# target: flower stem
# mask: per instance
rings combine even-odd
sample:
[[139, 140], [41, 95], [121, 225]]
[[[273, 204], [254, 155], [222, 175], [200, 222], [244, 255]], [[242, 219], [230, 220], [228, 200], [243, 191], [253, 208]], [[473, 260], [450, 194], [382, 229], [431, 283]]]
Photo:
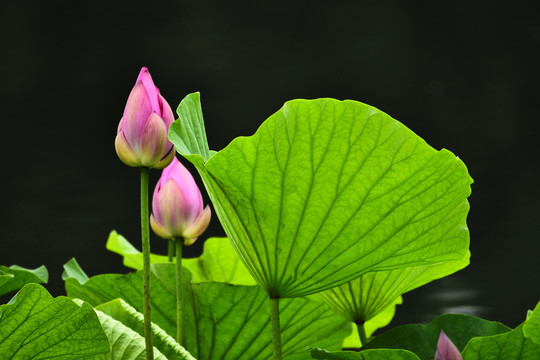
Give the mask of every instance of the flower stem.
[[174, 256], [175, 247], [175, 243], [174, 239], [169, 239], [168, 242], [168, 262], [173, 262]]
[[270, 315], [271, 321], [272, 339], [274, 360], [282, 360], [281, 332], [280, 328], [279, 307], [279, 298], [270, 297]]
[[366, 323], [363, 321], [357, 321], [356, 323], [359, 336], [361, 342], [361, 346], [364, 346], [367, 342], [367, 338], [364, 325]]
[[144, 325], [144, 329], [146, 348], [146, 360], [153, 360], [153, 348], [151, 326], [151, 314], [150, 291], [150, 251], [149, 228], [148, 189], [148, 180], [149, 168], [141, 167], [141, 187], [140, 191], [141, 207], [141, 229], [143, 258], [143, 303]]
[[176, 247], [176, 299], [177, 321], [177, 340], [178, 344], [183, 345], [184, 336], [183, 321], [184, 316], [183, 311], [183, 298], [182, 275], [182, 245], [184, 239], [180, 238], [175, 239]]

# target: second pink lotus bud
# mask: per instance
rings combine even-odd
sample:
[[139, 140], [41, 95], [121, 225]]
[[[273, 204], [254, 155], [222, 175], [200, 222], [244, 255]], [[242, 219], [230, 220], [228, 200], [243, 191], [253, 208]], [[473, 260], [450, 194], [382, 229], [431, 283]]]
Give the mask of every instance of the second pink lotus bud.
[[452, 341], [448, 337], [441, 329], [440, 335], [438, 341], [436, 352], [434, 360], [463, 360], [461, 355], [459, 351]]
[[189, 171], [175, 158], [174, 158], [170, 165], [164, 169], [155, 189], [152, 201], [152, 214], [150, 218], [150, 224], [154, 232], [160, 237], [166, 239], [173, 239], [184, 238], [184, 245], [191, 245], [208, 227], [211, 216], [211, 209], [207, 206], [203, 209], [203, 202], [201, 194], [198, 187]]

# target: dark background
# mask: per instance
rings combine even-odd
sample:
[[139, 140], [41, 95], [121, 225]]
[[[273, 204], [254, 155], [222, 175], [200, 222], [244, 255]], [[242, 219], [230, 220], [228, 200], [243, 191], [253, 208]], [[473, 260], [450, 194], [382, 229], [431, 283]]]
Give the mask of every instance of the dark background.
[[[114, 140], [125, 102], [142, 66], [148, 66], [155, 82], [174, 110], [186, 94], [200, 90], [210, 146], [216, 150], [224, 148], [235, 136], [253, 134], [257, 126], [289, 99], [327, 97], [358, 100], [380, 108], [412, 129], [435, 148], [449, 148], [465, 162], [475, 182], [470, 200], [471, 265], [465, 270], [406, 295], [404, 304], [398, 308], [394, 324], [428, 321], [443, 312], [465, 312], [516, 326], [540, 298], [539, 182], [538, 139], [540, 112], [540, 7], [537, 1], [504, 2], [300, 1], [281, 2], [220, 1], [5, 1], [0, 5], [1, 43], [1, 134], [0, 151], [2, 162], [0, 264], [36, 267], [45, 263], [50, 273], [49, 291], [54, 295], [63, 295], [62, 264], [74, 256], [89, 275], [110, 272], [126, 272], [120, 257], [105, 250], [107, 235], [113, 228], [139, 246], [139, 170], [123, 165], [115, 155]], [[215, 218], [204, 237], [225, 235]], [[165, 253], [165, 242], [152, 234], [153, 251]], [[201, 238], [186, 254], [196, 257], [203, 242]], [[151, 173], [152, 190], [160, 172]]]

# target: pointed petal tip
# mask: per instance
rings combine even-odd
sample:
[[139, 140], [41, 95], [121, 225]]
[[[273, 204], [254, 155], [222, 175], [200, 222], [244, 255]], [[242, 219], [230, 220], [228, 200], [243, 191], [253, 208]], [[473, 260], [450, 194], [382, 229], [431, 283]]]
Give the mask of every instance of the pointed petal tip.
[[135, 85], [132, 89], [126, 103], [123, 114], [122, 121], [122, 126], [128, 140], [132, 142], [132, 146], [137, 141], [139, 141], [143, 131], [153, 110], [151, 100], [148, 92], [142, 80], [138, 79]]
[[138, 79], [136, 80], [138, 80], [142, 77], [140, 76], [145, 76], [149, 75], [149, 71], [147, 67], [145, 66], [143, 66], [140, 71], [139, 74]]
[[459, 351], [455, 345], [446, 334], [443, 330], [441, 330], [437, 345], [436, 353], [435, 356], [435, 360], [463, 360], [461, 355]]
[[[211, 208], [207, 205], [200, 215], [195, 219], [193, 223], [188, 226], [184, 231], [182, 235], [186, 239], [185, 241], [186, 245], [190, 245], [206, 230], [209, 225], [211, 218]], [[190, 243], [189, 239], [193, 239]]]

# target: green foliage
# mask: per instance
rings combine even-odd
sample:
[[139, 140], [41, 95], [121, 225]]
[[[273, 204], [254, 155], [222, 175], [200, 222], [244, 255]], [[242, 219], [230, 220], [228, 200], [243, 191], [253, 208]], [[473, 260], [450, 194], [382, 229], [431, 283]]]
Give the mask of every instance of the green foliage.
[[[451, 274], [461, 269], [469, 264], [470, 253], [465, 256], [461, 261], [452, 261], [440, 263], [365, 274], [351, 282], [315, 295], [331, 306], [334, 311], [353, 323], [363, 323], [368, 339], [375, 330], [388, 324], [394, 315], [396, 304], [401, 303], [401, 295], [434, 280]], [[354, 330], [352, 335], [345, 340], [344, 347], [360, 347], [361, 343], [357, 333]]]
[[463, 351], [463, 356], [464, 360], [525, 360], [540, 359], [540, 345], [525, 337], [523, 333], [523, 326], [521, 325], [515, 329], [506, 333], [489, 337], [474, 338], [467, 345]]
[[[109, 354], [101, 355], [97, 355], [93, 360], [119, 360], [123, 359], [144, 360], [146, 359], [145, 348], [145, 339], [134, 331], [97, 310], [96, 312], [101, 322], [102, 327], [110, 342], [111, 349]], [[154, 360], [167, 360], [167, 358], [154, 347]]]
[[196, 166], [211, 198], [218, 216], [236, 251], [258, 283], [272, 296], [293, 297], [319, 292], [350, 281], [367, 272], [430, 264], [462, 259], [467, 252], [469, 236], [465, 221], [469, 206], [466, 199], [470, 193], [471, 180], [463, 163], [447, 150], [436, 151], [403, 125], [377, 109], [358, 102], [327, 99], [290, 101], [262, 124], [253, 136], [236, 138], [224, 149], [213, 155], [199, 149], [208, 149], [205, 139], [189, 130], [204, 128], [198, 94], [190, 94], [180, 105], [178, 111], [180, 119], [171, 126], [169, 138], [177, 146], [177, 150]]
[[[228, 238], [210, 238], [204, 241], [204, 249], [202, 255], [197, 258], [182, 260], [182, 266], [190, 270], [193, 276], [192, 281], [196, 283], [208, 281], [213, 281], [224, 282], [236, 285], [256, 285], [255, 281], [237, 255]], [[142, 253], [137, 250], [128, 240], [114, 231], [112, 231], [107, 242], [107, 249], [122, 256], [124, 260], [124, 265], [138, 270], [142, 269]], [[163, 263], [168, 262], [168, 257], [159, 255], [151, 254], [151, 263]]]
[[205, 241], [203, 254], [199, 258], [193, 259], [182, 259], [182, 265], [191, 271], [193, 275], [193, 282], [199, 283], [200, 282], [212, 281], [223, 282], [236, 285], [256, 285], [255, 281], [237, 255], [228, 238], [210, 238]]
[[524, 325], [523, 331], [525, 336], [534, 342], [540, 345], [540, 301], [534, 310], [529, 315]]
[[[374, 332], [378, 329], [386, 326], [390, 323], [394, 316], [396, 311], [396, 306], [402, 303], [402, 298], [398, 297], [394, 302], [383, 311], [379, 314], [369, 320], [364, 324], [364, 328], [366, 333], [367, 338], [371, 337]], [[343, 348], [359, 348], [362, 346], [356, 326], [357, 325], [353, 325], [353, 332], [345, 339], [343, 344]]]
[[383, 271], [365, 274], [358, 278], [348, 283], [326, 291], [319, 294], [322, 299], [345, 318], [352, 322], [364, 322], [369, 320], [381, 313], [401, 295], [434, 280], [451, 274], [463, 268], [469, 264], [470, 253], [461, 260], [421, 266], [404, 268], [388, 271]]
[[[108, 238], [106, 245], [107, 249], [122, 256], [123, 258], [123, 264], [127, 267], [137, 270], [141, 270], [143, 267], [143, 260], [142, 253], [138, 250], [126, 239], [115, 231], [111, 231]], [[150, 259], [152, 263], [159, 263], [168, 262], [168, 257], [163, 255], [151, 254]]]
[[[463, 163], [448, 150], [437, 151], [403, 125], [377, 109], [359, 102], [328, 99], [290, 101], [264, 122], [252, 137], [239, 137], [219, 152], [209, 150], [198, 92], [187, 96], [177, 109], [180, 119], [170, 126], [169, 137], [179, 153], [192, 162], [200, 174], [228, 238], [207, 238], [201, 258], [183, 260], [184, 349], [172, 339], [176, 332], [175, 268], [166, 256], [151, 254], [152, 329], [155, 360], [230, 359], [272, 359], [269, 295], [279, 299], [283, 355], [286, 360], [316, 359], [413, 360], [433, 360], [439, 332], [443, 330], [462, 352], [464, 360], [524, 360], [540, 358], [540, 303], [517, 329], [465, 315], [442, 315], [426, 325], [405, 325], [390, 330], [368, 341], [358, 352], [338, 351], [343, 347], [359, 347], [357, 331], [352, 331], [351, 322], [364, 322], [367, 335], [390, 322], [404, 293], [461, 269], [469, 264], [469, 235], [466, 223], [471, 180]], [[48, 281], [46, 268], [30, 269], [0, 266], [0, 296], [23, 287], [10, 303], [0, 306], [0, 353], [3, 359], [145, 359], [145, 352], [141, 270], [126, 275], [110, 274], [88, 277], [73, 258], [63, 267], [66, 291], [74, 300], [63, 297], [53, 298], [38, 284]], [[108, 238], [107, 249], [121, 255], [125, 265], [137, 270], [143, 269], [142, 253], [114, 230]], [[316, 301], [322, 297], [329, 305]]]
[[508, 332], [510, 329], [502, 324], [488, 321], [468, 315], [458, 314], [446, 314], [436, 318], [426, 325], [415, 324], [399, 326], [384, 333], [374, 338], [365, 345], [362, 349], [403, 349], [408, 350], [416, 354], [421, 360], [433, 360], [437, 343], [441, 330], [443, 330], [461, 352], [471, 338], [481, 336], [489, 336]]
[[[185, 348], [198, 359], [266, 359], [271, 356], [270, 327], [268, 312], [269, 304], [268, 298], [264, 291], [257, 286], [236, 286], [218, 282], [190, 283], [191, 274], [184, 268], [184, 300], [185, 328], [193, 330], [185, 332]], [[322, 346], [336, 350], [340, 348], [344, 338], [351, 332], [350, 325], [332, 312], [325, 304], [302, 298], [296, 299], [284, 299], [280, 302], [283, 350], [286, 359], [310, 358], [305, 346]], [[96, 306], [120, 297], [140, 312], [142, 308], [141, 292], [142, 286], [142, 271], [125, 275], [100, 275], [93, 277], [82, 283], [73, 278], [66, 278], [66, 289], [69, 296], [83, 299]], [[176, 332], [174, 263], [161, 263], [151, 265], [152, 320], [172, 337]]]
[[75, 258], [71, 258], [63, 267], [64, 267], [64, 271], [62, 274], [62, 279], [65, 280], [72, 278], [83, 284], [89, 279], [87, 275], [82, 269], [78, 263]]
[[406, 350], [392, 349], [384, 349], [368, 350], [360, 352], [359, 353], [346, 351], [334, 352], [330, 352], [318, 348], [310, 350], [313, 359], [342, 360], [420, 360], [414, 353]]
[[99, 354], [109, 353], [109, 343], [93, 308], [86, 303], [78, 305], [66, 297], [53, 298], [43, 287], [37, 284], [27, 284], [17, 293], [16, 297], [12, 303], [0, 306], [0, 353], [3, 359], [48, 359], [77, 360], [92, 359]]
[[366, 344], [359, 353], [341, 352], [329, 352], [319, 349], [313, 349], [311, 353], [313, 358], [328, 359], [411, 359], [433, 360], [438, 338], [442, 329], [461, 351], [464, 360], [525, 360], [540, 359], [540, 347], [537, 336], [540, 332], [540, 325], [538, 316], [540, 306], [537, 305], [536, 309], [530, 314], [525, 322], [513, 330], [497, 322], [491, 322], [468, 315], [450, 314], [439, 316], [427, 325], [404, 325], [388, 331], [376, 337]]
[[[110, 360], [123, 359], [145, 359], [144, 322], [143, 315], [130, 306], [121, 299], [117, 299], [110, 302], [97, 306], [96, 311], [100, 320], [104, 330], [109, 339], [111, 346], [111, 352], [96, 359]], [[186, 350], [176, 343], [174, 339], [168, 335], [156, 325], [152, 323], [152, 332], [154, 347], [154, 356], [156, 360], [195, 360]]]
[[540, 332], [540, 325], [538, 318], [540, 311], [540, 306], [537, 305], [536, 309], [532, 313], [525, 322], [513, 330], [500, 334], [492, 336], [473, 338], [466, 346], [462, 353], [464, 360], [525, 360], [540, 359], [540, 345], [537, 337]]
[[187, 119], [181, 123], [175, 122], [170, 126], [169, 133], [169, 138], [175, 145], [177, 151], [182, 154], [196, 154], [202, 156], [204, 161], [208, 160], [215, 152], [209, 150], [200, 102], [200, 93], [196, 92], [188, 95], [182, 100], [177, 109], [177, 113], [180, 119]]
[[13, 291], [18, 290], [28, 283], [47, 283], [48, 279], [48, 272], [44, 265], [34, 269], [28, 269], [15, 265], [9, 266], [11, 267], [0, 266], [0, 297]]

